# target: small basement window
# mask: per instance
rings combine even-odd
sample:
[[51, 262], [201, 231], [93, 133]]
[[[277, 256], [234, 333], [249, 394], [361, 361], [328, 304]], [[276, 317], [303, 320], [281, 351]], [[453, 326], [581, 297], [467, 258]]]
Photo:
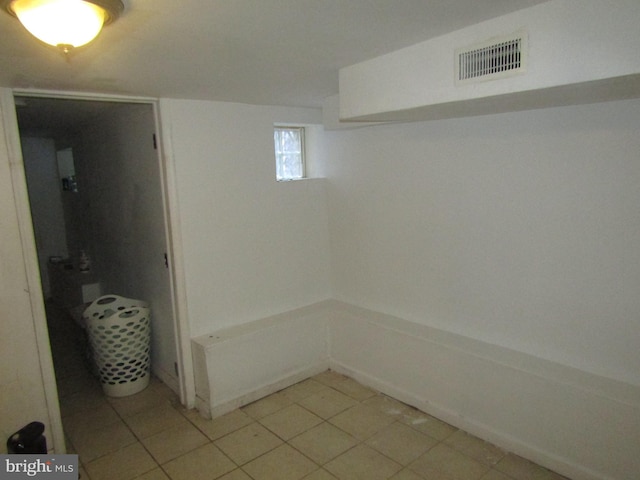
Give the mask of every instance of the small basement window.
[[290, 127], [278, 126], [274, 128], [274, 136], [276, 167], [276, 180], [283, 181], [305, 178], [305, 162], [304, 127]]

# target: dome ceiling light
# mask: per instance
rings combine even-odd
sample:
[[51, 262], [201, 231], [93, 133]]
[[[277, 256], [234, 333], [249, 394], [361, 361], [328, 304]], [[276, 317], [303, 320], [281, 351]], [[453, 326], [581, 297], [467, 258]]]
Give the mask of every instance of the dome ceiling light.
[[26, 29], [37, 38], [50, 45], [57, 47], [66, 54], [76, 48], [91, 42], [99, 33], [104, 25], [111, 23], [117, 19], [124, 9], [123, 1], [117, 0], [0, 0], [0, 5], [11, 14], [17, 17]]

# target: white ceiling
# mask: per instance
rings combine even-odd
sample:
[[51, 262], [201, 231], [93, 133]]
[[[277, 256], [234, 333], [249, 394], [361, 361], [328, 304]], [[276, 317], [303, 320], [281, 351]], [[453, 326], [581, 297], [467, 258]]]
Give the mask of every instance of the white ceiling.
[[16, 19], [0, 11], [0, 85], [5, 87], [109, 93], [154, 97], [205, 99], [269, 105], [320, 106], [324, 98], [338, 93], [338, 69], [489, 19], [540, 3], [545, 0], [124, 0], [125, 12], [119, 20], [105, 29], [93, 44], [79, 49], [67, 60], [54, 48], [45, 46], [26, 33]]

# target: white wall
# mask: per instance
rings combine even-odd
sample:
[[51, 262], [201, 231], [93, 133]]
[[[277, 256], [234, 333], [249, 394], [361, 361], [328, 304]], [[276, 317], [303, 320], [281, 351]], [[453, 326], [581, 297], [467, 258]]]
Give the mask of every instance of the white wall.
[[168, 252], [166, 237], [162, 187], [158, 151], [154, 149], [155, 117], [153, 104], [145, 103], [115, 103], [77, 131], [73, 144], [78, 184], [72, 225], [78, 230], [76, 236], [80, 241], [79, 248], [87, 251], [92, 256], [94, 273], [101, 282], [103, 293], [135, 298], [149, 302], [151, 309], [151, 371], [176, 391], [178, 386], [174, 365], [177, 359], [174, 322], [170, 283], [170, 270], [166, 268], [164, 255]]
[[62, 198], [62, 185], [59, 179], [55, 146], [54, 140], [50, 138], [25, 137], [21, 139], [22, 152], [29, 192], [31, 209], [38, 252], [43, 291], [45, 298], [49, 297], [50, 293], [47, 265], [50, 256], [60, 256], [65, 259], [68, 255], [66, 240], [65, 222]]
[[[191, 333], [195, 337], [228, 326], [236, 325], [307, 305], [329, 297], [329, 252], [325, 187], [323, 178], [276, 183], [273, 137], [274, 123], [305, 124], [321, 124], [320, 110], [253, 106], [217, 102], [161, 100], [161, 113], [163, 133], [171, 147], [165, 154], [173, 156], [183, 245], [188, 311]], [[318, 172], [318, 165], [313, 165], [321, 149], [321, 142], [310, 142], [317, 147], [308, 153], [312, 172]]]
[[[328, 360], [332, 367], [490, 441], [576, 479], [625, 479], [637, 472], [640, 378], [639, 328], [640, 232], [640, 173], [638, 125], [640, 118], [640, 100], [431, 122], [377, 126], [324, 134], [324, 169], [327, 188], [332, 296], [340, 301], [306, 307], [330, 309], [300, 332], [305, 339], [319, 341], [325, 320], [329, 324]], [[277, 291], [263, 280], [265, 273], [288, 277], [287, 271], [272, 268], [285, 258], [264, 248], [263, 238], [274, 238], [270, 223], [257, 220], [277, 204], [266, 179], [273, 177], [272, 154], [247, 178], [236, 171], [239, 149], [271, 149], [270, 123], [265, 120], [248, 124], [256, 135], [267, 129], [264, 140], [243, 146], [236, 128], [250, 111], [254, 120], [261, 108], [234, 105], [176, 102], [185, 109], [182, 129], [171, 128], [177, 166], [184, 239], [191, 318], [199, 407], [214, 416], [299, 379], [297, 365], [305, 372], [324, 367], [326, 361], [311, 348], [300, 351], [296, 333], [286, 325], [304, 309], [271, 317], [263, 292]], [[287, 232], [303, 244], [316, 240], [311, 233], [292, 224]], [[254, 244], [255, 256], [244, 257], [230, 243]], [[207, 139], [187, 130], [189, 114], [196, 131], [209, 130]], [[248, 280], [249, 260], [256, 261], [260, 272]], [[197, 157], [209, 149], [213, 154], [204, 161]], [[221, 179], [215, 177], [216, 167], [225, 169]], [[217, 114], [227, 127], [212, 121]], [[212, 189], [199, 194], [209, 181]], [[238, 187], [246, 199], [233, 194]], [[233, 253], [216, 259], [217, 252]]]
[[[340, 117], [349, 119], [386, 120], [413, 118], [431, 119], [452, 116], [466, 116], [480, 112], [490, 113], [556, 105], [587, 103], [598, 97], [602, 99], [624, 98], [632, 92], [637, 96], [639, 91], [640, 58], [636, 53], [640, 38], [637, 22], [640, 17], [640, 3], [635, 0], [619, 0], [604, 2], [597, 0], [554, 0], [480, 23], [340, 70]], [[465, 49], [494, 38], [512, 34], [524, 30], [528, 39], [528, 60], [525, 73], [498, 80], [474, 82], [463, 85], [456, 85], [455, 66], [457, 49]]]
[[333, 286], [336, 298], [349, 303], [640, 386], [640, 297], [637, 290], [640, 283], [640, 170], [638, 125], [640, 121], [640, 100], [453, 120], [373, 127], [343, 132], [327, 132], [329, 217], [332, 247]]

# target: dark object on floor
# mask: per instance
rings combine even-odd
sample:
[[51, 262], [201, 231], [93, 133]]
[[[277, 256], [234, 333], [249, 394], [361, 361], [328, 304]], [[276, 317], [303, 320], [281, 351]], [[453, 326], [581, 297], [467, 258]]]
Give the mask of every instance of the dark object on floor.
[[43, 423], [39, 422], [32, 422], [27, 425], [9, 437], [7, 441], [7, 451], [11, 454], [47, 454], [46, 438], [43, 434], [45, 427]]

